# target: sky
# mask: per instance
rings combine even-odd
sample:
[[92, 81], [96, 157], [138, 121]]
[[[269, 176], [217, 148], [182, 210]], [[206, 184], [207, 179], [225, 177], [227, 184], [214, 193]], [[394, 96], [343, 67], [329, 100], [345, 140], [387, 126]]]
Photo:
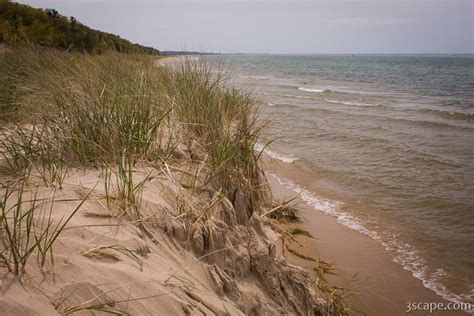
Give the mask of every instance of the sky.
[[55, 8], [63, 15], [76, 17], [79, 21], [91, 27], [118, 35], [131, 41], [163, 50], [180, 50], [233, 53], [324, 54], [338, 53], [351, 54], [437, 54], [474, 53], [474, 0], [252, 0], [65, 0], [24, 0], [19, 2], [40, 8]]

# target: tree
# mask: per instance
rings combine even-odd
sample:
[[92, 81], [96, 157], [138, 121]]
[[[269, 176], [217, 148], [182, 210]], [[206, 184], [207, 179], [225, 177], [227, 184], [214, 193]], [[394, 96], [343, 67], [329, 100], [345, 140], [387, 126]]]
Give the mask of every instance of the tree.
[[48, 15], [49, 17], [54, 18], [58, 18], [59, 16], [59, 12], [54, 9], [45, 9], [45, 11]]
[[23, 45], [30, 44], [44, 46], [48, 46], [60, 49], [92, 53], [100, 53], [110, 49], [125, 53], [136, 53], [159, 54], [159, 51], [153, 48], [149, 48], [134, 44], [116, 35], [107, 33], [92, 29], [80, 23], [77, 19], [72, 16], [68, 18], [59, 14], [58, 10], [52, 9], [47, 9], [43, 10], [30, 7], [22, 4], [10, 2], [6, 0], [0, 0], [0, 42], [4, 42], [12, 45]]
[[77, 23], [77, 19], [72, 16], [70, 18], [70, 22], [71, 28], [74, 28]]

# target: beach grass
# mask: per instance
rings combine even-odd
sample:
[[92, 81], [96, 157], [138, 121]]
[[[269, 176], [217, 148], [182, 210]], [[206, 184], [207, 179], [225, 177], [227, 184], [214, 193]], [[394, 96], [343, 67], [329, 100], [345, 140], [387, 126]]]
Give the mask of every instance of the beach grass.
[[[138, 161], [160, 163], [172, 156], [177, 142], [189, 143], [190, 138], [194, 140], [193, 156], [207, 157], [204, 183], [218, 189], [222, 188], [228, 197], [232, 198], [236, 190], [243, 191], [252, 209], [257, 209], [267, 197], [259, 156], [254, 149], [262, 127], [257, 124], [257, 114], [251, 94], [228, 86], [224, 75], [204, 63], [188, 61], [183, 63], [177, 71], [155, 66], [148, 57], [122, 56], [112, 52], [101, 56], [92, 56], [62, 53], [48, 50], [5, 51], [0, 57], [2, 64], [7, 65], [0, 81], [9, 88], [2, 91], [0, 98], [8, 99], [7, 107], [1, 109], [0, 118], [11, 122], [8, 128], [2, 129], [0, 137], [7, 141], [1, 149], [4, 171], [13, 175], [23, 175], [35, 165], [41, 172], [46, 183], [60, 183], [68, 167], [95, 167], [107, 164], [117, 165], [125, 160], [134, 164]], [[7, 85], [12, 78], [16, 85]]]
[[209, 65], [193, 61], [183, 62], [179, 69], [172, 74], [173, 79], [171, 103], [175, 106], [174, 112], [186, 132], [192, 134], [189, 138], [196, 139], [200, 150], [204, 152], [208, 158], [210, 170], [207, 174], [207, 182], [217, 188], [222, 188], [227, 196], [232, 200], [236, 190], [242, 190], [249, 199], [248, 202], [252, 209], [260, 209], [262, 204], [268, 202], [268, 196], [259, 159], [259, 155], [254, 149], [263, 126], [257, 122], [257, 112], [255, 106], [255, 101], [250, 93], [226, 85], [226, 76], [221, 72], [215, 71]]
[[[103, 182], [103, 193], [94, 193], [106, 202], [106, 217], [123, 221], [115, 226], [136, 225], [138, 238], [144, 239], [151, 234], [146, 221], [151, 218], [142, 202], [142, 194], [147, 184], [158, 176], [174, 190], [177, 215], [189, 240], [199, 228], [203, 239], [213, 235], [212, 217], [228, 203], [232, 209], [250, 218], [253, 213], [270, 216], [273, 221], [295, 223], [301, 221], [301, 211], [284, 204], [264, 214], [263, 210], [271, 207], [271, 194], [260, 160], [262, 151], [254, 150], [264, 126], [259, 120], [256, 101], [251, 93], [231, 86], [219, 68], [202, 61], [184, 60], [177, 69], [159, 66], [151, 56], [123, 55], [111, 52], [99, 56], [62, 52], [40, 48], [7, 50], [0, 53], [0, 66], [4, 67], [0, 75], [0, 169], [3, 199], [0, 205], [0, 265], [15, 275], [23, 274], [33, 253], [42, 271], [49, 256], [54, 263], [53, 248], [67, 225], [91, 195], [86, 193], [75, 208], [57, 221], [54, 213], [55, 195], [48, 201], [40, 201], [36, 195], [28, 199], [23, 198], [28, 186], [28, 193], [39, 186], [37, 179], [54, 192], [62, 190], [70, 171], [103, 172], [96, 179]], [[134, 261], [142, 272], [144, 263], [138, 252], [119, 244], [94, 247], [83, 254], [87, 256], [120, 254]], [[66, 310], [68, 314], [82, 309], [120, 313], [104, 305], [82, 304]], [[312, 237], [310, 233], [300, 228], [293, 228], [283, 233], [291, 241], [297, 236]], [[198, 260], [229, 249], [225, 247], [203, 255]], [[213, 246], [215, 241], [206, 240], [207, 247]], [[116, 207], [120, 210], [117, 215], [110, 210]], [[89, 209], [84, 215], [95, 213]]]
[[[226, 196], [232, 202], [239, 191], [244, 198], [244, 203], [249, 210], [258, 212], [269, 199], [269, 193], [259, 159], [260, 155], [254, 149], [262, 128], [258, 123], [255, 102], [251, 94], [228, 85], [225, 74], [205, 62], [185, 61], [175, 70], [156, 66], [156, 60], [148, 56], [122, 55], [112, 52], [98, 56], [63, 52], [47, 49], [14, 49], [0, 53], [0, 65], [5, 66], [0, 76], [2, 106], [0, 110], [0, 120], [5, 123], [0, 130], [0, 170], [4, 183], [27, 182], [32, 175], [38, 176], [45, 185], [60, 189], [70, 169], [103, 169], [106, 200], [109, 207], [112, 200], [118, 204], [121, 211], [136, 223], [142, 223], [141, 190], [151, 176], [138, 179], [136, 175], [137, 165], [147, 165], [158, 170], [178, 165], [181, 153], [177, 152], [177, 145], [182, 143], [197, 166], [192, 185], [182, 197], [190, 227], [208, 219], [216, 205]], [[220, 193], [200, 203], [205, 187]]]
[[81, 207], [88, 197], [80, 201], [67, 217], [59, 220], [54, 220], [53, 209], [55, 201], [54, 197], [51, 199], [39, 198], [37, 193], [27, 194], [25, 181], [21, 181], [12, 185], [8, 185], [3, 193], [2, 199], [0, 202], [0, 239], [2, 247], [0, 250], [0, 265], [4, 267], [11, 273], [17, 276], [21, 275], [25, 272], [25, 268], [31, 256], [36, 254], [38, 263], [40, 268], [44, 268], [48, 254], [53, 258], [53, 246], [68, 223]]

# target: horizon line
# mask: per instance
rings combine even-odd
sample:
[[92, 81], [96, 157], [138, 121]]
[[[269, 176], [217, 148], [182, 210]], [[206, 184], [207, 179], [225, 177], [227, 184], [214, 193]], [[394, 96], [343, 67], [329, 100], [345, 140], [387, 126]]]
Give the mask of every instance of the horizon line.
[[205, 54], [228, 55], [355, 55], [392, 55], [447, 55], [451, 56], [466, 55], [473, 55], [474, 57], [474, 52], [469, 53], [465, 52], [457, 53], [430, 53], [426, 52], [422, 53], [378, 53], [374, 52], [366, 53], [318, 53], [287, 53], [265, 52], [222, 52], [208, 51], [186, 50], [160, 50], [161, 53], [183, 53]]

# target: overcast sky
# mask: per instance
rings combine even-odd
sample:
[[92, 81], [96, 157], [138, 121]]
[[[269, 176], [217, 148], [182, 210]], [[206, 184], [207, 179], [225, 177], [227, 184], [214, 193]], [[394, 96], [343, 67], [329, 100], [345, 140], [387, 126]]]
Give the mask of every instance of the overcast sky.
[[84, 24], [100, 30], [117, 34], [129, 40], [164, 50], [191, 50], [221, 52], [266, 53], [474, 53], [474, 0], [274, 0], [127, 0], [24, 0], [19, 2], [42, 8], [55, 8], [63, 15], [75, 17]]

